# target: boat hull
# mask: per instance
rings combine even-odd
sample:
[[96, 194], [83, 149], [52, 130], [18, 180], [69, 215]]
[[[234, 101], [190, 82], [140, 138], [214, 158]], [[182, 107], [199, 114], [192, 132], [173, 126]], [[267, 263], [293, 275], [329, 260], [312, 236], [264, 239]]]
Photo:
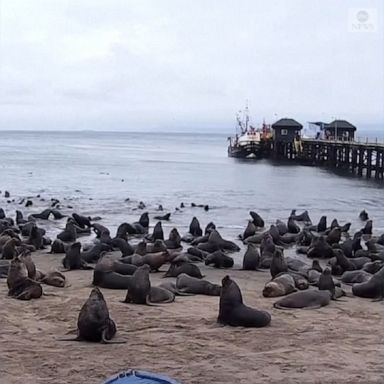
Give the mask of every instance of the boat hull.
[[248, 143], [250, 144], [242, 145], [235, 145], [231, 146], [231, 144], [228, 148], [228, 156], [230, 157], [248, 159], [258, 159], [262, 158], [262, 151], [260, 143]]

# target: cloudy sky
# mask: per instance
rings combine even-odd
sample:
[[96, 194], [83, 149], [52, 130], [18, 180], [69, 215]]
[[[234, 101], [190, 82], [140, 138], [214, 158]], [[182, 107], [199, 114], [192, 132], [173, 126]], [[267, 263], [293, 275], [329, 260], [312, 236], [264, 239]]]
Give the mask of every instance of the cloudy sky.
[[[112, 130], [232, 130], [236, 111], [242, 108], [248, 98], [254, 124], [287, 116], [293, 117], [304, 123], [309, 120], [331, 120], [334, 116], [347, 119], [359, 125], [384, 123], [384, 66], [383, 1], [325, 0], [63, 0], [0, 0], [0, 129], [87, 129]], [[360, 9], [365, 12], [358, 21], [356, 14]]]

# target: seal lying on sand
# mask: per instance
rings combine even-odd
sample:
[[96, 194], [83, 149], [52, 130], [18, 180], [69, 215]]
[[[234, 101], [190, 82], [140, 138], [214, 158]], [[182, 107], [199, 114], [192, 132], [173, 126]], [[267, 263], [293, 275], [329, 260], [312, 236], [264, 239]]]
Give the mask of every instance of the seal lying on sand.
[[187, 275], [183, 273], [178, 276], [176, 282], [176, 287], [178, 291], [185, 293], [196, 294], [200, 294], [212, 296], [220, 296], [221, 286], [209, 282], [209, 281], [192, 277]]
[[178, 263], [172, 263], [169, 268], [167, 272], [165, 273], [164, 277], [176, 277], [183, 273], [184, 273], [190, 276], [198, 278], [203, 278], [203, 276], [198, 266], [194, 264], [187, 262], [182, 262]]
[[367, 282], [362, 283], [353, 285], [352, 289], [352, 293], [356, 296], [367, 298], [377, 298], [378, 301], [384, 299], [384, 266], [379, 271], [374, 274]]
[[102, 293], [96, 286], [92, 290], [89, 297], [85, 303], [81, 308], [77, 323], [77, 337], [74, 339], [61, 339], [61, 341], [85, 341], [117, 344], [126, 343], [124, 342], [113, 342], [109, 341], [116, 335], [116, 323], [110, 318], [108, 308]]
[[288, 273], [282, 273], [271, 281], [266, 284], [262, 292], [264, 297], [273, 297], [284, 296], [291, 293], [296, 291], [294, 278]]
[[322, 291], [318, 290], [310, 290], [300, 291], [291, 294], [281, 299], [274, 303], [274, 307], [278, 309], [287, 309], [291, 308], [300, 309], [306, 308], [313, 309], [319, 308], [325, 306], [329, 304], [332, 296], [331, 292], [327, 290]]
[[265, 311], [262, 311], [251, 308], [243, 304], [243, 298], [240, 289], [236, 283], [227, 275], [222, 280], [222, 287], [220, 296], [219, 313], [217, 321], [222, 324], [233, 326], [256, 327], [263, 327], [269, 325], [271, 321], [271, 317], [269, 313]]

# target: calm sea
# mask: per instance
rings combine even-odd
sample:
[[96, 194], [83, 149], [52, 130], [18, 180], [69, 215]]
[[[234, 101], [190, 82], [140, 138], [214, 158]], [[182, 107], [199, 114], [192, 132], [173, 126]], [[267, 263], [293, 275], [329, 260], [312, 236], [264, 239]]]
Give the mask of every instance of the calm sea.
[[[354, 229], [360, 228], [362, 224], [357, 218], [359, 212], [365, 208], [374, 220], [375, 229], [384, 233], [383, 185], [357, 178], [338, 175], [323, 169], [294, 165], [278, 165], [265, 161], [249, 162], [228, 158], [226, 153], [227, 147], [226, 134], [215, 134], [103, 132], [2, 132], [0, 144], [0, 191], [8, 190], [15, 201], [8, 203], [2, 194], [0, 204], [11, 217], [17, 208], [27, 214], [38, 211], [47, 206], [50, 199], [54, 197], [61, 201], [64, 212], [70, 213], [74, 210], [84, 214], [101, 216], [105, 224], [113, 229], [121, 222], [136, 220], [142, 212], [136, 209], [138, 201], [144, 201], [150, 214], [155, 214], [158, 204], [162, 204], [166, 212], [174, 213], [166, 227], [176, 226], [184, 233], [192, 217], [197, 216], [203, 225], [213, 220], [227, 236], [236, 236], [246, 224], [249, 210], [257, 210], [269, 224], [278, 219], [286, 219], [292, 209], [308, 210], [314, 223], [325, 213], [330, 220], [337, 217], [341, 223], [352, 221]], [[45, 201], [33, 198], [34, 206], [28, 209], [19, 204], [20, 199], [27, 196], [33, 197], [39, 194]], [[209, 205], [210, 211], [190, 207], [191, 202]], [[51, 233], [64, 225], [63, 221], [51, 223]], [[174, 212], [182, 201], [188, 207], [181, 212]]]

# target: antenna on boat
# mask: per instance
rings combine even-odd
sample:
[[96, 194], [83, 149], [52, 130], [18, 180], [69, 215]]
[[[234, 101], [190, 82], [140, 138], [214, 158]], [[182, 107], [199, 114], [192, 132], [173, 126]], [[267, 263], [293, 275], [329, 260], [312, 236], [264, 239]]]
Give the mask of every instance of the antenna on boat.
[[248, 130], [249, 116], [249, 114], [248, 99], [246, 99], [245, 116], [245, 132], [249, 131]]

